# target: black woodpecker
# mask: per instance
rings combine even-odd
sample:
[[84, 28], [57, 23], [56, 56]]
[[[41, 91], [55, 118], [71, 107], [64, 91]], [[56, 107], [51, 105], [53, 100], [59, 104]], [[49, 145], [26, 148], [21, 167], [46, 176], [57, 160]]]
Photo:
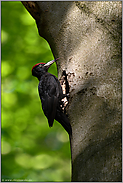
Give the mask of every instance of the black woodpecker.
[[63, 112], [62, 107], [63, 103], [62, 99], [67, 96], [64, 94], [63, 93], [62, 88], [59, 81], [55, 76], [48, 72], [49, 67], [58, 59], [54, 59], [56, 60], [49, 61], [48, 63], [39, 63], [33, 66], [32, 69], [32, 75], [38, 78], [39, 82], [38, 88], [39, 94], [41, 100], [42, 106], [42, 108], [46, 117], [47, 117], [49, 125], [49, 127], [52, 127], [53, 125], [54, 119], [58, 121], [68, 133], [71, 138], [72, 133], [72, 129], [68, 119], [65, 113]]

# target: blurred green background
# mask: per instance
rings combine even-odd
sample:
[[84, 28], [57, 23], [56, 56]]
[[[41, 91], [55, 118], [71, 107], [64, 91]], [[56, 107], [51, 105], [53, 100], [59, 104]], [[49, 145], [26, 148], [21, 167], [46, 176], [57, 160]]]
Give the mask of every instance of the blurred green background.
[[[2, 23], [1, 30], [1, 56], [1, 78], [2, 76], [1, 85], [1, 112], [1, 142], [2, 164], [2, 181], [15, 181], [19, 182], [24, 181], [70, 181], [71, 172], [70, 148], [68, 135], [59, 123], [55, 121], [53, 128], [49, 128], [47, 120], [43, 113], [40, 100], [38, 94], [38, 80], [31, 75], [31, 69], [34, 64], [41, 62], [46, 62], [52, 60], [53, 56], [48, 43], [44, 39], [40, 37], [34, 20], [24, 7], [21, 2], [3, 1], [1, 4], [1, 19]], [[54, 63], [48, 71], [57, 76], [56, 65]]]

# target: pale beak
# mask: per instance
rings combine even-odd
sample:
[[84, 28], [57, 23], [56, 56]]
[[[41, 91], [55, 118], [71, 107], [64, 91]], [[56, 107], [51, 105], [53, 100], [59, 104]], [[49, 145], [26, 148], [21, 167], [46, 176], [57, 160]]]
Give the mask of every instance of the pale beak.
[[50, 61], [43, 66], [46, 67], [47, 67], [47, 69], [56, 61], [61, 58], [57, 58], [57, 59]]

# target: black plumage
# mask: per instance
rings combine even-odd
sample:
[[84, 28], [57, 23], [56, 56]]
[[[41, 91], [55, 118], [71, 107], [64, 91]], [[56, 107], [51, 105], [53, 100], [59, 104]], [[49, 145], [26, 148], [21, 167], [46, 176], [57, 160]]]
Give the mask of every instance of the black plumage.
[[32, 75], [38, 78], [39, 82], [38, 88], [39, 94], [41, 100], [42, 106], [42, 108], [46, 117], [47, 117], [50, 128], [51, 126], [52, 128], [53, 124], [55, 118], [64, 128], [68, 133], [71, 137], [72, 133], [72, 131], [71, 126], [68, 119], [66, 115], [63, 111], [61, 105], [62, 107], [62, 99], [67, 96], [63, 94], [62, 88], [59, 81], [55, 76], [50, 73], [47, 72], [49, 67], [57, 60], [53, 60], [45, 64], [43, 63], [39, 63], [32, 67]]

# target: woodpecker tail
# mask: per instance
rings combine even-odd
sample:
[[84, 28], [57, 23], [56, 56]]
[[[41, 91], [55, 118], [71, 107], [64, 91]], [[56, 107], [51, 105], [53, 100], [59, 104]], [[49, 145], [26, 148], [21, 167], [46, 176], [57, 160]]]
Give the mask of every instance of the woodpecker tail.
[[55, 118], [63, 127], [68, 133], [71, 138], [72, 135], [72, 130], [69, 120], [65, 114], [60, 111], [57, 111], [56, 118]]

